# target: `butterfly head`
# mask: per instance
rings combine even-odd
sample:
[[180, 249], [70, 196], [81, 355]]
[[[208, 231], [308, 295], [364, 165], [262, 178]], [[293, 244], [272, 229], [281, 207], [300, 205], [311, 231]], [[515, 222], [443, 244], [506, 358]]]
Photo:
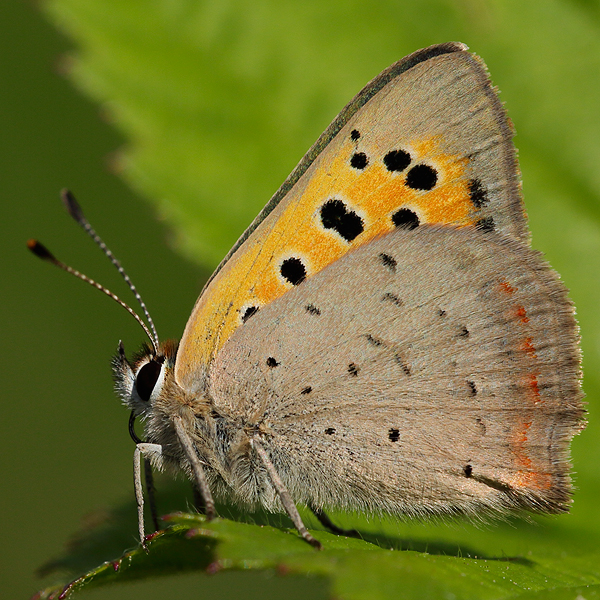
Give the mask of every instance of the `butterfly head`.
[[134, 355], [131, 361], [127, 359], [122, 342], [119, 343], [118, 353], [113, 359], [113, 372], [116, 392], [126, 406], [137, 416], [144, 418], [152, 411], [162, 393], [169, 387], [174, 384], [173, 372], [177, 350], [177, 342], [169, 341], [160, 345], [156, 350], [148, 344], [144, 344], [139, 352]]
[[[131, 363], [126, 357], [122, 343], [119, 343], [118, 355], [113, 359], [113, 371], [117, 393], [132, 412], [129, 426], [132, 437], [136, 442], [140, 442], [133, 430], [133, 422], [138, 415], [146, 419], [153, 414], [159, 420], [167, 411], [170, 398], [171, 413], [176, 412], [179, 403], [190, 404], [190, 398], [175, 381], [174, 368], [178, 343], [170, 341], [161, 344], [153, 321], [145, 304], [133, 283], [117, 259], [89, 223], [74, 196], [66, 189], [61, 194], [63, 202], [70, 215], [92, 239], [116, 268], [139, 303], [146, 321], [127, 304], [107, 288], [79, 271], [60, 261], [44, 246], [36, 240], [29, 240], [27, 244], [29, 250], [39, 258], [67, 272], [95, 288], [115, 301], [135, 319], [147, 335], [150, 343], [143, 346], [142, 350], [136, 354]], [[160, 397], [164, 400], [162, 404], [164, 411], [156, 410]], [[200, 413], [204, 405], [201, 401]]]

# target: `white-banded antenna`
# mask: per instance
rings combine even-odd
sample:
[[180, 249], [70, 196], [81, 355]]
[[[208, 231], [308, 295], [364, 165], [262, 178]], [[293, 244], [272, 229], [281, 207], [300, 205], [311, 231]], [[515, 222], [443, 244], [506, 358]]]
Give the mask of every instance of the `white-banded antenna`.
[[70, 215], [86, 232], [99, 247], [117, 269], [138, 301], [149, 324], [150, 329], [142, 319], [133, 309], [107, 288], [94, 280], [59, 260], [42, 244], [33, 238], [27, 242], [28, 249], [38, 257], [69, 273], [96, 288], [111, 298], [130, 313], [142, 327], [150, 340], [154, 349], [154, 353], [158, 355], [159, 347], [159, 338], [153, 321], [139, 293], [120, 263], [91, 226], [85, 217], [78, 203], [69, 190], [62, 190], [61, 197]]
[[135, 297], [141, 307], [153, 334], [152, 340], [156, 350], [158, 350], [159, 342], [159, 338], [154, 323], [144, 302], [136, 288], [118, 260], [95, 231], [84, 215], [79, 204], [73, 195], [68, 189], [61, 190], [61, 198], [70, 215], [86, 232], [99, 247], [117, 269], [119, 273], [123, 278]]

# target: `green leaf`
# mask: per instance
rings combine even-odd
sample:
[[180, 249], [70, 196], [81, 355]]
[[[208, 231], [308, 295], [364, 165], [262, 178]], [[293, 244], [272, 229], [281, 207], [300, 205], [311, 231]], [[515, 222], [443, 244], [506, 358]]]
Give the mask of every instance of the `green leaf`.
[[[575, 595], [583, 590], [587, 599], [591, 590], [600, 591], [600, 551], [580, 548], [575, 540], [564, 539], [560, 547], [548, 546], [548, 537], [543, 530], [536, 541], [536, 526], [529, 526], [531, 537], [528, 554], [480, 551], [477, 546], [489, 546], [478, 539], [477, 533], [455, 532], [450, 536], [439, 531], [428, 540], [435, 528], [421, 525], [419, 534], [414, 535], [417, 529], [383, 521], [375, 525], [364, 522], [361, 528], [362, 540], [339, 536], [320, 530], [314, 532], [324, 545], [323, 551], [316, 551], [302, 540], [292, 528], [273, 525], [279, 518], [263, 513], [242, 516], [246, 522], [223, 519], [207, 522], [205, 517], [196, 514], [176, 513], [164, 518], [170, 527], [149, 539], [147, 552], [139, 547], [100, 565], [63, 587], [50, 588], [41, 593], [41, 598], [51, 598], [62, 592], [64, 597], [83, 588], [93, 588], [117, 581], [122, 582], [192, 570], [203, 570], [208, 574], [239, 570], [272, 570], [283, 575], [302, 574], [325, 579], [332, 597], [353, 600], [390, 598], [401, 589], [406, 599], [429, 597], [492, 598], [527, 597], [535, 592], [553, 590]], [[77, 568], [81, 561], [82, 547], [81, 542], [74, 551], [53, 564], [51, 568]], [[499, 547], [510, 548], [515, 542], [510, 528], [499, 528]], [[101, 528], [90, 537], [106, 540], [108, 529]]]
[[[69, 72], [76, 85], [99, 102], [103, 110], [128, 141], [112, 164], [171, 226], [176, 247], [196, 261], [215, 266], [337, 112], [370, 78], [407, 53], [439, 41], [462, 40], [485, 59], [517, 128], [526, 204], [530, 215], [534, 246], [544, 250], [573, 292], [582, 328], [587, 391], [593, 413], [600, 369], [600, 323], [596, 302], [600, 294], [600, 121], [600, 14], [596, 2], [557, 0], [524, 3], [516, 0], [399, 2], [255, 0], [210, 2], [187, 0], [45, 0], [49, 16], [75, 43]], [[360, 530], [364, 540], [347, 539], [324, 532], [305, 514], [326, 549], [317, 553], [284, 526], [286, 518], [261, 514], [244, 515], [227, 506], [220, 513], [234, 518], [207, 523], [199, 516], [181, 515], [170, 519], [171, 528], [152, 539], [148, 555], [139, 549], [124, 553], [135, 533], [135, 509], [129, 504], [112, 512], [112, 524], [80, 535], [76, 548], [47, 566], [49, 571], [62, 570], [71, 578], [86, 572], [70, 590], [191, 569], [224, 573], [238, 569], [318, 576], [328, 583], [331, 598], [453, 598], [600, 598], [599, 516], [597, 508], [600, 486], [596, 457], [600, 431], [594, 420], [573, 446], [578, 485], [573, 514], [559, 518], [490, 526], [409, 523], [338, 514], [335, 520]], [[174, 493], [169, 509], [186, 506]]]

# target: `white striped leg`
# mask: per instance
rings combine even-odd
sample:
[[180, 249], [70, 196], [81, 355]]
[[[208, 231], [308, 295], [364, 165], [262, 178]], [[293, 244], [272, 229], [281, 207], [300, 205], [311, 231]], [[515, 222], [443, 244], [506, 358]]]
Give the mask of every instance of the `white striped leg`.
[[321, 543], [317, 540], [308, 532], [294, 503], [289, 492], [283, 483], [270, 459], [268, 455], [260, 443], [256, 440], [251, 440], [252, 445], [265, 466], [270, 479], [278, 494], [285, 509], [302, 538], [317, 549], [322, 549]]
[[185, 429], [181, 417], [175, 417], [173, 420], [175, 426], [175, 430], [189, 462], [191, 466], [197, 486], [204, 501], [207, 520], [212, 520], [216, 515], [215, 505], [202, 465], [191, 440]]
[[137, 508], [138, 516], [138, 529], [142, 547], [146, 548], [145, 539], [144, 514], [144, 498], [142, 482], [142, 467], [141, 469], [142, 456], [157, 455], [162, 455], [162, 446], [157, 444], [145, 443], [138, 443], [134, 452], [134, 485]]

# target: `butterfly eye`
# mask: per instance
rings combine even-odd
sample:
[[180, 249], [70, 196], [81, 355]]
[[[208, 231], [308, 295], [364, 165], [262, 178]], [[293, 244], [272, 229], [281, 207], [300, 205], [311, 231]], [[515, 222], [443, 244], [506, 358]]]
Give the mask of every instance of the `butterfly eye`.
[[140, 399], [146, 402], [150, 400], [151, 395], [159, 378], [161, 370], [161, 364], [155, 360], [151, 360], [143, 366], [138, 373], [136, 379], [136, 389]]

